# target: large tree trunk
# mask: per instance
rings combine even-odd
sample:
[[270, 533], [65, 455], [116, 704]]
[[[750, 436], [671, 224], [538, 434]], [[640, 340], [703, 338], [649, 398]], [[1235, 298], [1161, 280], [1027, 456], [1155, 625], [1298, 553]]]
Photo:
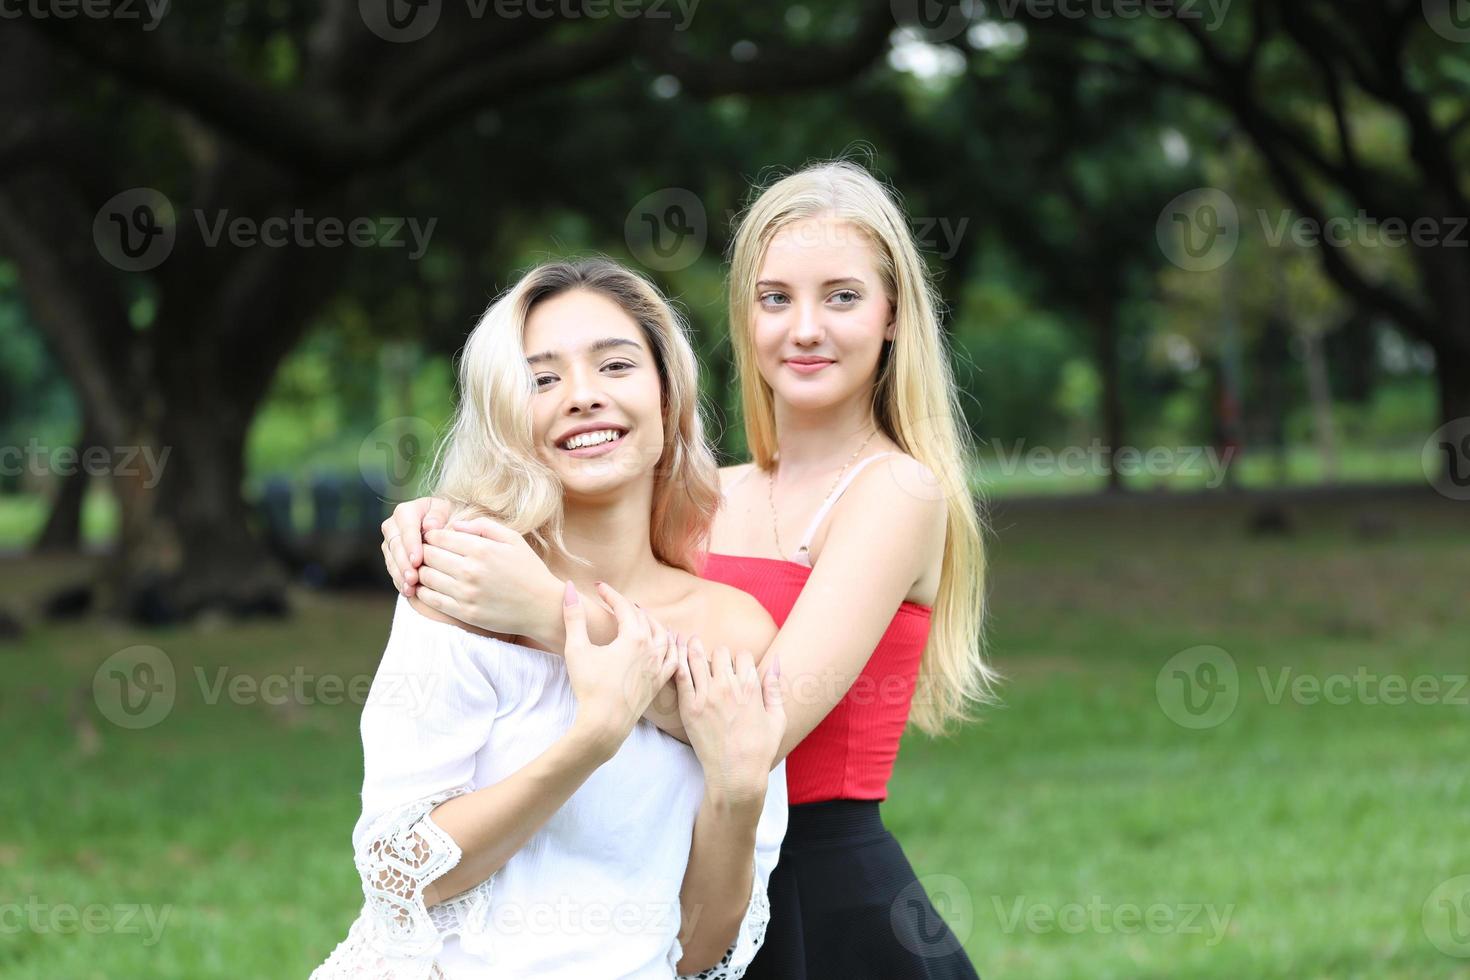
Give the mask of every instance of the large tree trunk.
[[241, 492], [244, 475], [244, 445], [249, 416], [234, 410], [212, 415], [178, 404], [184, 399], [175, 394], [177, 408], [170, 406], [156, 437], [139, 445], [152, 454], [153, 468], [140, 467], [141, 473], [116, 480], [121, 512], [120, 537], [103, 579], [103, 607], [143, 622], [164, 623], [188, 618], [212, 609], [237, 616], [285, 613], [285, 571], [253, 533], [251, 515]]
[[[276, 368], [303, 332], [314, 310], [334, 291], [346, 259], [339, 250], [293, 248], [187, 251], [183, 240], [159, 275], [159, 314], [143, 333], [134, 333], [110, 269], [100, 269], [95, 249], [77, 251], [69, 240], [56, 241], [34, 212], [47, 187], [37, 185], [28, 200], [0, 193], [0, 240], [20, 267], [29, 305], [69, 375], [99, 442], [131, 455], [115, 455], [111, 483], [121, 509], [118, 540], [98, 583], [97, 609], [152, 623], [179, 620], [211, 608], [237, 615], [284, 612], [285, 574], [253, 533], [243, 491], [245, 434]], [[281, 197], [301, 199], [289, 185], [281, 185]]]
[[[80, 551], [82, 544], [82, 516], [85, 497], [91, 481], [85, 466], [79, 465], [68, 474], [62, 476], [52, 500], [47, 522], [32, 547], [33, 552], [40, 554], [74, 553]], [[100, 444], [91, 427], [84, 425], [81, 438], [76, 447], [79, 460], [94, 445]]]

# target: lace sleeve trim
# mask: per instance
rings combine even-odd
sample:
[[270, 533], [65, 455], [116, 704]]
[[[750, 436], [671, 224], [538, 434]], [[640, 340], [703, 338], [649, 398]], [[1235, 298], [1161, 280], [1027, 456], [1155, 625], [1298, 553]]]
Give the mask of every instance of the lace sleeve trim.
[[[752, 892], [749, 904], [734, 941], [718, 963], [700, 972], [693, 974], [678, 974], [678, 980], [740, 980], [762, 944], [770, 921], [770, 911], [768, 895], [757, 869], [752, 880]], [[683, 956], [682, 944], [675, 937], [669, 960], [670, 965], [677, 971], [677, 963]]]
[[466, 949], [487, 955], [490, 899], [494, 877], [429, 909], [423, 899], [425, 888], [458, 864], [463, 854], [452, 838], [430, 818], [429, 813], [442, 802], [473, 791], [471, 786], [462, 786], [389, 810], [371, 824], [355, 857], [365, 897], [363, 909], [343, 942], [312, 976], [312, 980], [370, 977], [374, 980], [440, 980], [443, 975], [434, 961], [448, 935], [459, 934]]

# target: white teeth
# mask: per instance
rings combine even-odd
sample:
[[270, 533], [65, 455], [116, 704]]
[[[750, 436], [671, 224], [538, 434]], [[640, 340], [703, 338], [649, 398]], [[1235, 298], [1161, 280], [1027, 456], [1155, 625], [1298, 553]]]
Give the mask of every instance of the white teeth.
[[570, 450], [588, 446], [595, 445], [614, 440], [621, 435], [620, 431], [608, 429], [580, 433], [571, 437], [563, 442], [563, 447]]

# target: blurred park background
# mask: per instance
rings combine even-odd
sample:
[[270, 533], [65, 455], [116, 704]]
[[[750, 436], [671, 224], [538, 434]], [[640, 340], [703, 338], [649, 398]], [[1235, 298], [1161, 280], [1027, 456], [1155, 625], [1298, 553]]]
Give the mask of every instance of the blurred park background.
[[646, 272], [683, 306], [702, 358], [708, 415], [726, 459], [743, 456], [725, 313], [723, 253], [751, 186], [812, 159], [857, 158], [898, 188], [938, 281], [991, 530], [991, 654], [1007, 678], [1004, 704], [949, 740], [907, 740], [884, 815], [985, 978], [1470, 978], [1470, 615], [1470, 12], [1460, 0], [907, 0], [716, 3], [691, 0], [248, 0], [189, 4], [25, 0], [0, 22], [0, 631], [0, 977], [304, 977], [344, 934], [361, 900], [349, 844], [362, 772], [356, 721], [392, 615], [376, 525], [396, 501], [412, 498], [452, 399], [452, 356], [488, 300], [536, 260], [601, 251]]

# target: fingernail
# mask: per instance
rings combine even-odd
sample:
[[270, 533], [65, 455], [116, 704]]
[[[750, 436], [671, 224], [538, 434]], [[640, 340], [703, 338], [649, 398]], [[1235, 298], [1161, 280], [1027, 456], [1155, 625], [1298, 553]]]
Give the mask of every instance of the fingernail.
[[771, 676], [779, 678], [781, 671], [779, 656], [776, 656], [773, 660], [771, 671]]
[[410, 553], [410, 561], [416, 564], [421, 560], [419, 551], [415, 550]]
[[564, 605], [568, 607], [578, 605], [579, 603], [579, 596], [575, 587], [571, 580], [567, 580], [565, 584], [564, 597]]

